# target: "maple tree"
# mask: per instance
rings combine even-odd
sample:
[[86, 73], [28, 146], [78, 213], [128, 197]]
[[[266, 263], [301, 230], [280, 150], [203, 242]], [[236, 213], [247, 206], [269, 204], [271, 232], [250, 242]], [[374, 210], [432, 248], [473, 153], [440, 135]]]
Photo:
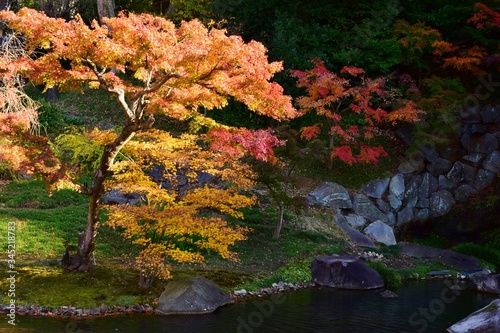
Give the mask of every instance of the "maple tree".
[[[391, 111], [382, 107], [391, 99], [390, 91], [385, 87], [383, 78], [369, 79], [362, 68], [344, 66], [339, 75], [327, 69], [323, 61], [316, 59], [312, 61], [315, 67], [306, 71], [297, 70], [292, 72], [293, 76], [297, 78], [297, 86], [305, 88], [309, 95], [296, 98], [298, 107], [304, 114], [313, 111], [323, 120], [310, 126], [306, 126], [301, 129], [301, 137], [307, 140], [318, 138], [323, 132], [328, 138], [328, 146], [330, 150], [330, 168], [333, 157], [349, 164], [360, 163], [377, 163], [380, 157], [387, 155], [382, 146], [372, 146], [367, 143], [376, 135], [381, 134], [380, 125], [385, 124], [394, 124], [402, 122], [415, 122], [419, 120], [419, 114], [423, 112], [417, 109], [412, 101], [405, 100], [399, 101], [400, 106]], [[357, 122], [346, 122], [345, 119], [349, 116], [356, 116]]]
[[20, 73], [34, 83], [45, 85], [46, 89], [56, 86], [62, 91], [81, 90], [85, 84], [94, 89], [102, 89], [115, 96], [124, 122], [106, 146], [88, 192], [90, 199], [86, 230], [78, 235], [78, 250], [66, 267], [72, 270], [87, 271], [93, 264], [91, 259], [95, 249], [95, 239], [99, 224], [99, 210], [105, 182], [109, 177], [118, 154], [138, 133], [151, 129], [155, 120], [155, 113], [182, 120], [190, 120], [200, 126], [217, 131], [212, 142], [217, 147], [218, 137], [232, 137], [241, 135], [238, 145], [227, 141], [218, 148], [229, 148], [241, 152], [255, 153], [258, 148], [260, 158], [272, 158], [271, 140], [267, 140], [269, 146], [252, 144], [245, 146], [245, 142], [255, 142], [265, 131], [255, 132], [221, 126], [198, 111], [198, 106], [208, 110], [225, 106], [228, 95], [247, 105], [250, 110], [279, 120], [294, 117], [296, 112], [291, 103], [291, 98], [283, 94], [282, 88], [276, 83], [270, 81], [273, 75], [283, 68], [280, 62], [268, 62], [265, 47], [256, 41], [245, 43], [239, 36], [227, 36], [224, 30], [208, 29], [197, 20], [184, 22], [178, 27], [166, 19], [145, 14], [138, 15], [121, 13], [116, 18], [102, 18], [102, 26], [95, 21], [89, 27], [78, 17], [70, 21], [51, 18], [34, 10], [23, 8], [17, 13], [6, 11], [0, 12], [0, 19], [5, 20], [10, 29], [24, 35], [28, 52], [38, 49], [46, 50], [44, 54], [36, 58], [20, 57], [13, 60], [10, 65], [18, 67]]
[[[239, 162], [239, 158], [226, 153], [215, 153], [196, 142], [203, 142], [203, 135], [185, 134], [179, 137], [173, 137], [164, 131], [150, 130], [137, 134], [121, 152], [127, 157], [115, 163], [112, 168], [113, 176], [107, 185], [124, 193], [137, 193], [143, 197], [143, 205], [114, 205], [108, 207], [109, 219], [107, 223], [113, 227], [124, 229], [123, 235], [141, 248], [140, 252], [136, 259], [137, 266], [140, 271], [140, 286], [149, 287], [155, 277], [166, 279], [171, 278], [169, 262], [198, 263], [203, 261], [205, 254], [212, 252], [219, 254], [222, 258], [237, 261], [236, 254], [228, 248], [237, 241], [245, 240], [249, 228], [233, 227], [223, 220], [220, 214], [224, 214], [239, 218], [243, 217], [239, 209], [255, 204], [255, 198], [244, 195], [239, 192], [253, 187], [252, 173], [248, 165]], [[105, 143], [109, 135], [95, 131], [92, 136], [96, 140]], [[153, 167], [155, 171], [155, 177], [145, 174], [145, 170], [152, 172]]]
[[442, 34], [436, 29], [430, 27], [420, 22], [412, 25], [403, 20], [398, 20], [395, 25], [394, 32], [399, 38], [399, 42], [402, 52], [402, 60], [404, 64], [414, 66], [417, 70], [416, 74], [419, 86], [432, 74], [447, 69], [452, 69], [461, 72], [469, 73], [477, 76], [484, 75], [485, 71], [482, 67], [483, 59], [487, 55], [487, 51], [479, 45], [463, 46], [456, 45], [443, 39]]
[[493, 27], [500, 28], [500, 13], [490, 8], [486, 5], [482, 3], [476, 3], [474, 6], [476, 11], [473, 15], [467, 22], [475, 25], [477, 29], [481, 29], [487, 26]]
[[301, 194], [297, 186], [298, 182], [294, 172], [298, 168], [299, 164], [315, 163], [318, 157], [311, 153], [310, 147], [305, 148], [301, 148], [299, 143], [300, 137], [299, 133], [288, 125], [284, 125], [275, 129], [276, 135], [286, 143], [273, 149], [276, 157], [274, 161], [253, 160], [251, 164], [255, 174], [254, 178], [257, 183], [264, 185], [267, 190], [265, 196], [277, 209], [277, 215], [273, 232], [273, 238], [278, 239], [281, 235], [281, 230], [285, 222], [285, 209], [291, 209], [297, 213], [308, 208], [307, 202]]

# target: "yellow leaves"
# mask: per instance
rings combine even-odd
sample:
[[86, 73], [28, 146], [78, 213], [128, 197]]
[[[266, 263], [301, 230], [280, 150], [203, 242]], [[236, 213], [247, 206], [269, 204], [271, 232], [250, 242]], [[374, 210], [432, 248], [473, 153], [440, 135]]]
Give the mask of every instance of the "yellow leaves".
[[[136, 262], [139, 269], [147, 274], [165, 278], [170, 277], [170, 268], [167, 262], [201, 263], [208, 251], [216, 253], [225, 259], [237, 260], [236, 254], [229, 249], [234, 243], [245, 239], [249, 229], [231, 226], [221, 218], [224, 214], [243, 219], [240, 209], [254, 204], [256, 199], [237, 191], [251, 187], [253, 174], [249, 167], [234, 158], [206, 150], [202, 135], [184, 134], [176, 137], [157, 129], [139, 133], [123, 149], [124, 156], [112, 166], [113, 177], [107, 182], [108, 187], [127, 193], [132, 192], [143, 194], [145, 200], [139, 206], [118, 205], [108, 207], [109, 216], [108, 225], [123, 230], [123, 236], [143, 249]], [[104, 142], [107, 135], [93, 131], [92, 136]], [[200, 175], [204, 175], [206, 184], [211, 184], [200, 187]], [[156, 180], [149, 175], [154, 171]]]
[[147, 70], [143, 67], [139, 67], [134, 74], [134, 77], [139, 80], [144, 81], [149, 77], [149, 75], [150, 71]]
[[[114, 228], [122, 228], [124, 237], [132, 240], [134, 244], [141, 246], [142, 250], [136, 261], [138, 267], [142, 272], [162, 278], [170, 278], [170, 266], [166, 263], [171, 260], [181, 263], [201, 263], [204, 259], [203, 253], [208, 250], [219, 254], [222, 258], [237, 261], [237, 255], [229, 249], [235, 242], [245, 240], [250, 229], [246, 228], [229, 226], [227, 222], [219, 217], [199, 217], [199, 209], [210, 207], [226, 211], [236, 216], [242, 216], [234, 210], [238, 205], [242, 207], [246, 204], [253, 203], [253, 199], [233, 194], [225, 193], [221, 190], [203, 189], [179, 202], [172, 202], [162, 209], [152, 206], [112, 206], [108, 208], [109, 215], [108, 224]], [[205, 198], [205, 202], [199, 202], [201, 198]], [[209, 202], [217, 199], [216, 203]]]
[[203, 188], [197, 189], [191, 192], [184, 198], [183, 202], [200, 207], [214, 209], [219, 211], [222, 213], [230, 215], [236, 218], [243, 218], [243, 214], [237, 210], [239, 209], [253, 205], [256, 201], [255, 197], [248, 197], [228, 190], [205, 187]]
[[98, 89], [100, 87], [100, 83], [97, 81], [90, 81], [89, 84], [88, 84], [91, 89]]

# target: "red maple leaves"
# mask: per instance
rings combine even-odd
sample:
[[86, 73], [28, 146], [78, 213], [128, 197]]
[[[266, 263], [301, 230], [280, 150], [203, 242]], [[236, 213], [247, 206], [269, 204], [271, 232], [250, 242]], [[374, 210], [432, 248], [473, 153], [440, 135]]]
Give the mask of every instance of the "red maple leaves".
[[313, 111], [324, 121], [303, 127], [301, 131], [301, 138], [311, 140], [325, 133], [328, 137], [331, 158], [338, 158], [347, 164], [360, 163], [376, 163], [380, 157], [387, 155], [382, 147], [367, 144], [380, 130], [379, 126], [383, 124], [393, 124], [401, 122], [416, 122], [421, 111], [416, 109], [413, 103], [409, 101], [398, 101], [400, 107], [394, 109], [384, 108], [385, 104], [392, 103], [390, 90], [385, 86], [385, 82], [382, 78], [374, 79], [368, 78], [364, 70], [356, 67], [346, 66], [341, 69], [340, 74], [336, 74], [328, 70], [322, 60], [315, 59], [311, 62], [315, 65], [311, 70], [305, 71], [293, 70], [292, 75], [297, 78], [297, 86], [306, 89], [308, 95], [297, 98], [296, 103], [299, 109], [303, 114]]

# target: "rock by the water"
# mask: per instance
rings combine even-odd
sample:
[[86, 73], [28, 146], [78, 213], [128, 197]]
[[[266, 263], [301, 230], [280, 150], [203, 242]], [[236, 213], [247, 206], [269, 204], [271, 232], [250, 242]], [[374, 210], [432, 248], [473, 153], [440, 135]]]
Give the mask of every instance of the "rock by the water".
[[440, 261], [455, 268], [463, 270], [471, 270], [476, 269], [480, 267], [480, 263], [475, 257], [469, 256], [449, 250], [444, 250], [428, 246], [418, 244], [403, 242], [398, 243], [401, 253], [412, 257], [419, 258], [428, 258]]
[[221, 306], [234, 302], [229, 295], [225, 293], [214, 283], [202, 276], [196, 276], [169, 282], [165, 290], [161, 295], [158, 301], [158, 305], [156, 311], [162, 314], [196, 314], [211, 313]]
[[480, 115], [484, 123], [494, 123], [495, 121], [496, 120], [500, 118], [500, 107], [498, 106], [487, 105], [482, 108]]
[[433, 176], [429, 173], [425, 172], [422, 178], [422, 181], [420, 185], [418, 195], [419, 199], [425, 199], [429, 198], [432, 193], [438, 190], [438, 179]]
[[378, 220], [368, 225], [364, 230], [364, 233], [372, 237], [376, 241], [383, 244], [388, 245], [395, 245], [397, 244], [393, 230], [393, 229], [381, 221]]
[[396, 299], [400, 297], [395, 293], [389, 290], [385, 290], [384, 292], [380, 293], [381, 297], [387, 299]]
[[458, 322], [447, 329], [447, 332], [452, 333], [495, 333], [500, 332], [500, 299], [496, 299], [485, 307], [473, 313], [464, 319]]
[[500, 294], [500, 274], [476, 274], [472, 276], [472, 279], [474, 283], [479, 291], [491, 293]]
[[346, 256], [318, 256], [312, 263], [311, 271], [313, 282], [318, 285], [342, 289], [351, 289], [364, 290], [380, 288], [384, 286], [383, 280], [379, 273], [373, 269], [365, 265], [362, 260], [354, 256], [344, 255]]

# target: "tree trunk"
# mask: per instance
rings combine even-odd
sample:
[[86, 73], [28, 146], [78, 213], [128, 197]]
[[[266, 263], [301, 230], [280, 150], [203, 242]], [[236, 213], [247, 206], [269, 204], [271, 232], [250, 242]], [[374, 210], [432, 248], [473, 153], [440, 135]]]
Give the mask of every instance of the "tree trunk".
[[66, 269], [74, 271], [87, 271], [94, 266], [93, 260], [95, 248], [95, 241], [99, 224], [99, 216], [100, 200], [104, 191], [104, 183], [109, 173], [111, 167], [117, 154], [122, 148], [136, 133], [137, 127], [133, 125], [129, 125], [124, 128], [119, 136], [110, 144], [105, 147], [100, 163], [99, 167], [94, 175], [93, 184], [89, 192], [90, 199], [86, 230], [78, 234], [78, 247], [76, 255], [70, 259], [70, 263], [64, 266]]
[[279, 206], [278, 219], [276, 223], [275, 228], [273, 234], [273, 238], [278, 239], [280, 238], [280, 234], [282, 225], [283, 225], [284, 209], [284, 204], [280, 203], [282, 204], [277, 205]]
[[154, 279], [154, 275], [149, 275], [144, 272], [141, 272], [140, 277], [139, 286], [142, 288], [147, 288], [151, 287], [152, 284]]
[[334, 137], [335, 136], [331, 135], [329, 137], [329, 147], [328, 164], [328, 170], [331, 171], [333, 170], [333, 161], [332, 152], [334, 145]]
[[115, 5], [114, 0], [97, 0], [97, 7], [98, 13], [99, 21], [101, 24], [104, 17], [111, 18], [115, 16]]

